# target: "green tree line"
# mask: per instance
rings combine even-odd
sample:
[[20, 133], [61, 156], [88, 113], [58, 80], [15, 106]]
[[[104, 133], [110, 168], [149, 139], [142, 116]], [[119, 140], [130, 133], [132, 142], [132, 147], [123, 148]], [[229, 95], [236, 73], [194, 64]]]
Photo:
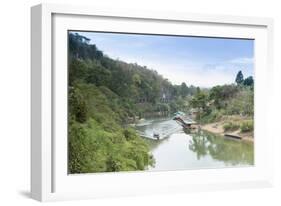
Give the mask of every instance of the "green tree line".
[[[242, 71], [238, 71], [237, 75], [233, 84], [221, 85], [215, 86], [209, 89], [201, 90], [199, 89], [197, 93], [193, 96], [190, 102], [191, 107], [197, 109], [197, 120], [202, 123], [210, 123], [221, 120], [225, 116], [229, 116], [236, 115], [246, 119], [251, 119], [251, 122], [246, 122], [241, 125], [241, 131], [248, 131], [253, 129], [254, 103], [254, 81], [252, 75], [244, 79]], [[227, 125], [224, 126], [227, 128], [234, 128], [234, 125], [240, 127], [238, 123], [233, 123], [231, 122]], [[250, 129], [244, 129], [246, 128], [252, 128]]]
[[198, 88], [192, 86], [188, 87], [184, 82], [180, 85], [173, 85], [154, 70], [150, 69], [145, 66], [141, 66], [135, 63], [130, 64], [122, 61], [113, 59], [107, 56], [94, 45], [89, 43], [89, 39], [76, 33], [69, 32], [69, 61], [68, 96], [69, 118], [69, 126], [68, 133], [69, 137], [68, 154], [69, 161], [68, 168], [70, 173], [110, 172], [115, 171], [120, 171], [143, 170], [154, 164], [154, 160], [150, 153], [148, 144], [138, 135], [134, 129], [127, 127], [128, 123], [131, 123], [140, 118], [151, 115], [158, 116], [169, 115], [180, 109], [186, 109], [187, 105], [185, 100], [190, 96], [195, 94]]
[[118, 96], [123, 105], [127, 105], [123, 109], [127, 116], [131, 118], [142, 117], [151, 114], [155, 115], [157, 113], [165, 115], [173, 113], [180, 109], [184, 110], [185, 106], [182, 100], [189, 96], [194, 95], [198, 88], [194, 86], [187, 86], [185, 82], [180, 85], [172, 85], [169, 80], [163, 77], [154, 70], [134, 63], [128, 63], [118, 60], [112, 59], [99, 50], [94, 44], [90, 44], [88, 39], [76, 33], [69, 33], [69, 49], [70, 53], [69, 64], [69, 86], [74, 86], [81, 83], [92, 84], [98, 87], [105, 87]]
[[68, 73], [68, 108], [69, 112], [68, 137], [68, 167], [69, 173], [86, 173], [143, 170], [154, 165], [154, 160], [147, 142], [142, 139], [136, 131], [127, 124], [133, 123], [138, 119], [151, 116], [168, 116], [179, 110], [187, 112], [193, 107], [199, 111], [197, 118], [201, 121], [211, 122], [223, 115], [231, 115], [235, 114], [253, 116], [253, 86], [254, 82], [252, 77], [244, 78], [242, 72], [238, 73], [234, 84], [219, 86], [203, 90], [195, 86], [187, 86], [185, 82], [179, 85], [174, 85], [154, 70], [134, 63], [128, 63], [115, 59], [110, 58], [95, 46], [89, 39], [76, 33], [69, 32], [68, 37], [69, 52]]

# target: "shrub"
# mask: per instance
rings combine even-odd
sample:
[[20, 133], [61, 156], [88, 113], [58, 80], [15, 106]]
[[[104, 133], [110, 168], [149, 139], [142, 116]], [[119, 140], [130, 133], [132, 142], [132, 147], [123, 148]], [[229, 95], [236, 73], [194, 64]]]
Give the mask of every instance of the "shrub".
[[220, 111], [216, 109], [212, 110], [211, 110], [204, 112], [206, 113], [202, 113], [199, 119], [196, 120], [199, 121], [202, 123], [210, 123], [218, 121], [220, 121], [223, 115], [222, 116], [222, 111]]
[[82, 124], [72, 119], [69, 126], [68, 159], [69, 162], [68, 169], [71, 174], [82, 173], [102, 172], [125, 171], [144, 170], [149, 166], [153, 166], [154, 160], [150, 153], [148, 144], [131, 128], [124, 129], [121, 127], [114, 128], [114, 131], [106, 131], [99, 122], [91, 118], [85, 123]]
[[243, 122], [240, 126], [240, 129], [242, 133], [246, 132], [250, 132], [253, 131], [253, 126], [254, 128], [253, 121], [254, 120], [251, 120]]
[[240, 125], [236, 123], [232, 122], [229, 122], [225, 124], [224, 125], [223, 127], [225, 132], [228, 131], [234, 131], [238, 129], [239, 129]]
[[124, 137], [125, 135], [126, 140], [131, 140], [137, 138], [137, 135], [135, 131], [133, 130], [135, 129], [129, 128], [125, 129], [123, 131]]

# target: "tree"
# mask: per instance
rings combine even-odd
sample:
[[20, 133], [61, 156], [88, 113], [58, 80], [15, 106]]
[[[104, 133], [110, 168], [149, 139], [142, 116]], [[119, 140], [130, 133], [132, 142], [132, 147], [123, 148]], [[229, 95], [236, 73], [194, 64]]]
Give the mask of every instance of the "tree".
[[253, 77], [251, 76], [250, 76], [246, 78], [243, 83], [245, 86], [252, 86], [254, 83]]
[[213, 103], [216, 108], [220, 109], [222, 107], [221, 103], [222, 105], [222, 90], [223, 90], [222, 86], [216, 86], [214, 87], [210, 90], [209, 99], [214, 101], [213, 102]]
[[138, 87], [141, 85], [141, 79], [140, 75], [136, 73], [136, 74], [133, 75], [132, 78], [134, 85]]
[[186, 97], [188, 93], [188, 88], [186, 84], [186, 83], [183, 82], [180, 87], [180, 92], [182, 97]]
[[213, 101], [214, 106], [218, 109], [225, 107], [227, 102], [236, 95], [239, 90], [238, 90], [237, 86], [233, 85], [224, 85], [222, 86], [216, 86], [214, 87], [210, 90], [209, 99]]
[[201, 117], [204, 113], [208, 113], [209, 110], [208, 105], [208, 96], [207, 94], [203, 92], [198, 89], [198, 91], [191, 100], [190, 103], [190, 104], [193, 108], [197, 108], [198, 109], [198, 113], [196, 118], [199, 120], [201, 119]]
[[208, 97], [206, 93], [200, 91], [192, 98], [191, 103], [190, 101], [192, 107], [195, 108], [202, 109], [203, 111], [204, 112], [207, 107], [208, 99]]
[[237, 73], [235, 81], [238, 85], [241, 85], [243, 83], [244, 79], [242, 71], [241, 70]]
[[77, 122], [82, 123], [86, 122], [88, 118], [88, 106], [84, 97], [81, 91], [77, 88], [71, 87], [69, 90], [69, 111], [71, 115]]

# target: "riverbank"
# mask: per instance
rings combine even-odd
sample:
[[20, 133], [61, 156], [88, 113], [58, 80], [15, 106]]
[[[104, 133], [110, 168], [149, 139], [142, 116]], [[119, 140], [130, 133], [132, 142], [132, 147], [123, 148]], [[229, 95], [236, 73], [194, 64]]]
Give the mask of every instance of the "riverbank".
[[210, 123], [202, 125], [201, 124], [201, 129], [218, 135], [223, 136], [226, 134], [232, 135], [240, 137], [243, 141], [254, 142], [253, 133], [254, 132], [247, 132], [243, 133], [238, 129], [233, 131], [227, 132], [224, 131], [224, 126], [226, 122], [224, 121], [217, 121], [219, 122]]

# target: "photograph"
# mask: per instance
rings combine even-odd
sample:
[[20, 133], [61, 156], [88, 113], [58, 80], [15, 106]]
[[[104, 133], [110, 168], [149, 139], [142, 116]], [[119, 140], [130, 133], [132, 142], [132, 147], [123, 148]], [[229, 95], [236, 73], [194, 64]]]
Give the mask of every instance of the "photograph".
[[254, 167], [254, 96], [255, 72], [254, 39], [180, 35], [170, 34], [145, 34], [113, 32], [68, 30], [66, 37], [68, 44], [67, 122], [68, 132], [68, 174], [77, 174], [115, 172], [137, 172], [168, 171], [246, 167]]

